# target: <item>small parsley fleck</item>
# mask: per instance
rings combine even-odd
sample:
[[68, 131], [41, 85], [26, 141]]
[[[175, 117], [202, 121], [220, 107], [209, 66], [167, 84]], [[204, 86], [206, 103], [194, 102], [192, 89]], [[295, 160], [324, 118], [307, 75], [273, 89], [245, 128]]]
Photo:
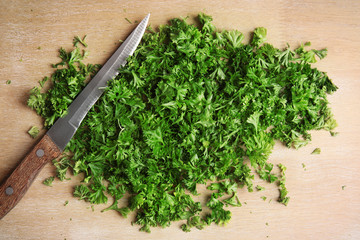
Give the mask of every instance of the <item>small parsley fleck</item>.
[[132, 21], [127, 18], [124, 19], [129, 23], [132, 24]]
[[330, 131], [331, 136], [336, 137], [334, 136], [338, 136], [339, 132]]
[[280, 195], [278, 201], [286, 206], [287, 206], [290, 199], [290, 198], [288, 195], [287, 197], [288, 191], [285, 185], [286, 178], [285, 175], [286, 167], [284, 165], [280, 164], [278, 164], [278, 166], [280, 169], [279, 187]]
[[302, 162], [302, 166], [305, 172], [307, 170], [306, 167], [307, 166], [303, 163]]
[[77, 46], [79, 43], [85, 47], [86, 47], [88, 46], [86, 42], [85, 41], [87, 35], [85, 35], [82, 39], [78, 36], [75, 36], [73, 40], [73, 43], [74, 47], [78, 47]]
[[311, 154], [316, 155], [320, 154], [321, 153], [321, 149], [319, 148], [315, 148]]
[[28, 134], [33, 138], [36, 138], [38, 135], [40, 131], [38, 127], [37, 126], [33, 126], [28, 130]]
[[51, 176], [51, 177], [46, 178], [43, 182], [44, 185], [48, 186], [52, 186], [53, 180], [54, 182], [55, 177]]

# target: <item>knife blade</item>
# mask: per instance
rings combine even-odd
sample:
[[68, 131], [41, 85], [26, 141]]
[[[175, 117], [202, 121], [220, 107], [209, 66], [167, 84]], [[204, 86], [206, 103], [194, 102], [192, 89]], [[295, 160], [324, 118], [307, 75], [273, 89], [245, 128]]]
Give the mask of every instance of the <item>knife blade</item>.
[[133, 54], [141, 40], [147, 26], [150, 15], [149, 13], [138, 25], [103, 66], [75, 99], [68, 108], [68, 114], [62, 118], [59, 118], [44, 136], [21, 162], [6, 180], [0, 186], [0, 219], [2, 219], [21, 199], [25, 194], [40, 171], [49, 161], [59, 156], [73, 136], [77, 130], [87, 113], [103, 93], [108, 81], [116, 76], [119, 68], [125, 66], [127, 58]]

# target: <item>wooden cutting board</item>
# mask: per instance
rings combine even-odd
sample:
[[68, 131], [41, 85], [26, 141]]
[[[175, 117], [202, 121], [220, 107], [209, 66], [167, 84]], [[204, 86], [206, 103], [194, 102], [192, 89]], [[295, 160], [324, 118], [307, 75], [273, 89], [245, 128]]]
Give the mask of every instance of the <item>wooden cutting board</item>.
[[[139, 0], [127, 1], [49, 1], [0, 0], [0, 182], [10, 173], [37, 141], [26, 133], [32, 125], [42, 126], [42, 121], [26, 104], [30, 89], [35, 86], [42, 77], [50, 75], [52, 70], [49, 64], [58, 62], [57, 53], [60, 46], [70, 49], [74, 35], [87, 36], [89, 54], [88, 63], [103, 63], [119, 45], [119, 39], [124, 39], [135, 26], [124, 19], [140, 20], [148, 13], [152, 13], [150, 22], [153, 27], [164, 24], [173, 17], [189, 16], [190, 20], [201, 11], [213, 16], [215, 25], [219, 29], [238, 29], [249, 38], [249, 33], [256, 27], [262, 26], [268, 28], [268, 41], [278, 47], [285, 47], [287, 42], [293, 47], [310, 40], [314, 48], [328, 48], [328, 57], [315, 65], [321, 70], [327, 72], [339, 89], [335, 94], [329, 97], [334, 114], [339, 124], [337, 137], [331, 137], [328, 132], [313, 132], [313, 142], [300, 150], [288, 149], [277, 143], [270, 159], [273, 163], [282, 163], [287, 166], [287, 186], [291, 199], [287, 208], [277, 202], [278, 192], [276, 185], [268, 185], [257, 179], [254, 183], [266, 186], [266, 191], [249, 193], [245, 190], [239, 192], [240, 201], [248, 203], [239, 208], [232, 208], [232, 219], [226, 227], [213, 225], [201, 231], [195, 229], [188, 234], [179, 230], [180, 222], [164, 229], [156, 228], [149, 234], [138, 231], [139, 226], [131, 226], [134, 214], [126, 219], [113, 212], [101, 212], [105, 205], [93, 207], [72, 197], [72, 188], [81, 178], [73, 176], [71, 181], [55, 181], [52, 188], [42, 184], [43, 180], [54, 173], [54, 168], [50, 163], [45, 167], [20, 203], [0, 221], [0, 239], [193, 239], [360, 239], [360, 110], [360, 2], [356, 0], [334, 1], [327, 0], [311, 1], [280, 0], [258, 1], [188, 1], [143, 1]], [[309, 154], [317, 147], [322, 149], [320, 156]], [[267, 196], [267, 201], [262, 201], [261, 196]], [[11, 84], [6, 84], [6, 80], [11, 80]]]

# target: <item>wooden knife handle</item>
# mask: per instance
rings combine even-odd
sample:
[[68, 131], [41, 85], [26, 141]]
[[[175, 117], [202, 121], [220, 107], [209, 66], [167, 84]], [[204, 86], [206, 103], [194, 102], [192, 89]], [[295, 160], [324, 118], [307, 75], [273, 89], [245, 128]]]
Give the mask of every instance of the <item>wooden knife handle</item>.
[[27, 191], [34, 180], [46, 163], [60, 155], [61, 151], [51, 139], [46, 134], [23, 160], [12, 173], [0, 186], [0, 219], [2, 219], [21, 199]]

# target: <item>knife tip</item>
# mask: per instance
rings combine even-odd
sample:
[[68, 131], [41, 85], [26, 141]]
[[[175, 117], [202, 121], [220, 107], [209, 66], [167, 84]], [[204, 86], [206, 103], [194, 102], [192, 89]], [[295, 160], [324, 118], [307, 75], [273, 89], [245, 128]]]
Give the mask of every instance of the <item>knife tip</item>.
[[143, 20], [142, 20], [140, 24], [148, 25], [147, 24], [150, 17], [150, 13], [149, 12]]

